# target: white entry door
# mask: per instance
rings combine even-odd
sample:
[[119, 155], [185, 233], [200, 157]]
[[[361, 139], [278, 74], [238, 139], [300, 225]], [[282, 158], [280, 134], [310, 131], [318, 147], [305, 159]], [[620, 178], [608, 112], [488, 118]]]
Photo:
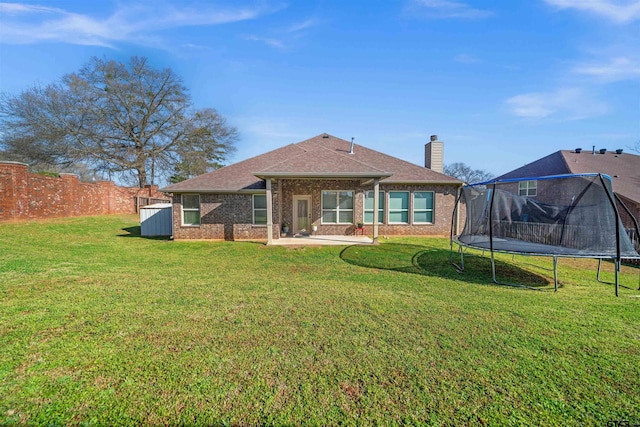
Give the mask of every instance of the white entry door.
[[310, 233], [311, 215], [311, 195], [293, 195], [293, 233]]

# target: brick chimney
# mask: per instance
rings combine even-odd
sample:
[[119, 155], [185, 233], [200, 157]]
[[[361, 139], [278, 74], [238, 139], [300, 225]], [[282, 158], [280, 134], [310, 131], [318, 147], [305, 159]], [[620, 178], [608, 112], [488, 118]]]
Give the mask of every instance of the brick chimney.
[[425, 167], [437, 172], [443, 173], [444, 163], [444, 144], [442, 141], [438, 141], [437, 135], [431, 135], [429, 143], [425, 144]]

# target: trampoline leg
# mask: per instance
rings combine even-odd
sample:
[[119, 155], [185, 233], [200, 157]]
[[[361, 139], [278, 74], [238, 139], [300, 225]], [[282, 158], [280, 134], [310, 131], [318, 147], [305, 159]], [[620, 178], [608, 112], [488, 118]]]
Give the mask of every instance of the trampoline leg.
[[600, 257], [598, 260], [597, 277], [596, 277], [598, 282], [601, 282], [600, 278], [601, 266], [602, 260]]
[[615, 295], [618, 296], [619, 296], [619, 292], [618, 294], [619, 288], [619, 279], [620, 261], [616, 260], [615, 265]]
[[558, 287], [557, 268], [557, 257], [554, 256], [553, 259], [554, 277], [554, 289], [557, 293]]
[[454, 262], [453, 256], [453, 243], [451, 244], [450, 257], [450, 264], [454, 266], [459, 273], [462, 273], [464, 270], [464, 258], [462, 245], [458, 245], [458, 252], [460, 256], [460, 265], [459, 265]]
[[497, 284], [501, 284], [497, 281], [496, 274], [496, 270], [495, 265], [494, 254], [492, 250], [491, 252], [491, 260], [492, 270], [493, 282]]

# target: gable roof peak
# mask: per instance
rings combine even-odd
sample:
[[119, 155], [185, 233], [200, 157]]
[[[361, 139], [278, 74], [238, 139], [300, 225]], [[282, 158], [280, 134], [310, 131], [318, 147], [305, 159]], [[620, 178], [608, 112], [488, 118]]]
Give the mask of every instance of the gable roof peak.
[[352, 142], [334, 136], [327, 133], [323, 133], [298, 143], [293, 143], [179, 183], [161, 189], [168, 192], [246, 191], [266, 188], [262, 177], [269, 176], [305, 176], [379, 177], [390, 183], [448, 183], [459, 185], [460, 181], [454, 178], [360, 145], [352, 144], [355, 149], [351, 152]]

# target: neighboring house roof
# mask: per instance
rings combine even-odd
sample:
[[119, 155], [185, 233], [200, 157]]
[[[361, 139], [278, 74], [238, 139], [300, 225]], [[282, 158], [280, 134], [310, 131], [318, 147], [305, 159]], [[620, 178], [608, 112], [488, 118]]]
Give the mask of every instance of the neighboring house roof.
[[354, 143], [354, 154], [349, 154], [351, 142], [330, 135], [325, 133], [298, 143], [285, 146], [182, 182], [164, 187], [161, 191], [178, 193], [187, 192], [233, 192], [265, 189], [264, 178], [290, 177], [305, 178], [337, 177], [350, 178], [380, 178], [382, 183], [431, 183], [460, 185], [463, 183], [457, 179]]
[[501, 176], [496, 179], [531, 177], [562, 174], [599, 173], [609, 175], [612, 179], [614, 192], [640, 204], [640, 156], [628, 153], [607, 152], [603, 155], [598, 151], [594, 154], [590, 151], [583, 151], [579, 153], [569, 150], [561, 150]]

